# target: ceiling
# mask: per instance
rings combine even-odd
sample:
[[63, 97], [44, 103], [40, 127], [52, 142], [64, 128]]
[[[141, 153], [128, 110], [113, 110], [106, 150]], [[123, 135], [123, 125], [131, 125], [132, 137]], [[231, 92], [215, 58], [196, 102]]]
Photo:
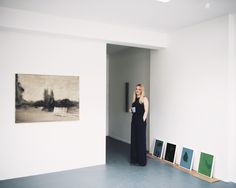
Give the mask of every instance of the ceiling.
[[[0, 0], [0, 6], [5, 7], [25, 10], [34, 11], [41, 13], [58, 16], [67, 17], [75, 19], [83, 19], [89, 21], [93, 21], [124, 26], [141, 29], [162, 32], [169, 32], [210, 19], [231, 13], [236, 13], [236, 0], [172, 0], [168, 3], [161, 3], [154, 0]], [[206, 2], [210, 2], [210, 8], [205, 8]]]

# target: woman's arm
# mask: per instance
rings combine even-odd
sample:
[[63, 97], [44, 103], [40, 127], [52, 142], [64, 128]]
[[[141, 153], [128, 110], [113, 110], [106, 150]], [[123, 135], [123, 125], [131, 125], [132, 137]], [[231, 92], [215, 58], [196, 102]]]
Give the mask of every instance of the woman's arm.
[[144, 111], [143, 120], [144, 122], [147, 118], [149, 106], [149, 103], [147, 97], [144, 97], [144, 102], [143, 100], [144, 106]]

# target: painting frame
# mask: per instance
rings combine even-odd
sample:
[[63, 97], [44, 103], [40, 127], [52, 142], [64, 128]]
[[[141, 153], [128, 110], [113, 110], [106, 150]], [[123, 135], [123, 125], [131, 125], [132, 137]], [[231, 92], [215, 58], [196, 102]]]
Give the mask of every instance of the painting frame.
[[125, 82], [125, 112], [129, 112], [129, 107], [130, 109], [129, 104], [129, 82]]

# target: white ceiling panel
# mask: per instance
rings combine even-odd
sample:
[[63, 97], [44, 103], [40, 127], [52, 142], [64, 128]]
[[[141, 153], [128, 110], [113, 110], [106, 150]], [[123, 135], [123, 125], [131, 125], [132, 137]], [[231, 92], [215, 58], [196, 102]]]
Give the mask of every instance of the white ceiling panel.
[[[95, 21], [105, 23], [144, 29], [155, 31], [162, 31], [166, 32], [175, 30], [187, 26], [191, 25], [210, 19], [231, 13], [236, 13], [236, 0], [172, 0], [168, 3], [162, 3], [155, 0], [0, 0], [0, 6], [5, 7], [32, 11], [57, 16], [67, 17], [75, 19], [83, 19], [89, 21]], [[208, 2], [209, 8], [204, 8]]]

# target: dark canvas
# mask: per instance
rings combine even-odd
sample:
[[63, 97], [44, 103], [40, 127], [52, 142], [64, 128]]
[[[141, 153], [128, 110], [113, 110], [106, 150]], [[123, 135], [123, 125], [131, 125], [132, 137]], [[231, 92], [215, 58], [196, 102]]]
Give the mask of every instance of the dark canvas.
[[165, 155], [165, 160], [169, 161], [170, 162], [174, 162], [175, 153], [176, 149], [176, 145], [169, 143], [167, 143]]

